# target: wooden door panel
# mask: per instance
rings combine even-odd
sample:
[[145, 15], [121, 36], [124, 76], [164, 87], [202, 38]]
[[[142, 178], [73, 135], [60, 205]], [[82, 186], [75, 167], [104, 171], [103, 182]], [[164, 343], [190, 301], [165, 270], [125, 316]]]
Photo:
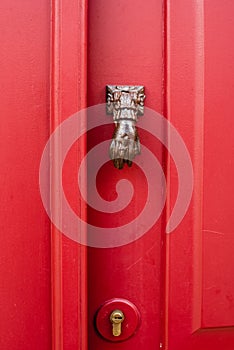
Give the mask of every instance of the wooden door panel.
[[0, 151], [1, 173], [0, 182], [1, 204], [0, 216], [1, 224], [0, 264], [0, 349], [9, 350], [51, 349], [50, 278], [50, 223], [42, 205], [38, 184], [38, 175], [41, 153], [49, 133], [49, 82], [50, 8], [47, 0], [33, 2], [23, 1], [17, 2], [11, 1], [1, 1], [0, 20], [1, 24], [0, 35], [1, 59], [0, 69], [1, 81], [1, 94], [0, 113], [1, 117], [0, 136]]
[[[232, 272], [234, 267], [233, 252], [234, 239], [232, 234], [233, 220], [233, 199], [232, 195], [233, 185], [232, 179], [234, 170], [233, 153], [233, 120], [230, 116], [233, 112], [232, 86], [233, 82], [233, 59], [234, 51], [230, 44], [230, 39], [233, 35], [233, 26], [232, 19], [233, 3], [229, 1], [221, 3], [217, 1], [176, 1], [167, 5], [167, 41], [168, 63], [167, 73], [168, 89], [167, 95], [168, 117], [177, 127], [184, 139], [192, 157], [194, 172], [194, 193], [190, 209], [180, 226], [167, 239], [167, 248], [166, 321], [168, 332], [165, 347], [169, 349], [217, 349], [222, 348], [226, 350], [233, 349], [234, 339], [234, 315], [233, 302], [234, 290]], [[171, 199], [174, 192], [173, 169], [171, 173]]]
[[[101, 350], [114, 348], [123, 349], [141, 348], [150, 349], [159, 348], [160, 338], [160, 288], [161, 236], [163, 221], [159, 220], [157, 224], [142, 238], [132, 243], [121, 247], [104, 249], [100, 248], [89, 248], [88, 252], [89, 318], [89, 343], [90, 349]], [[145, 105], [162, 113], [164, 104], [163, 95], [163, 38], [162, 34], [163, 22], [163, 1], [125, 1], [89, 1], [89, 22], [88, 77], [88, 105], [94, 105], [100, 103], [105, 103], [105, 88], [106, 84], [135, 85], [146, 85], [146, 96]], [[96, 312], [103, 303], [114, 297], [126, 298], [137, 306], [141, 315], [141, 325], [137, 333], [129, 340], [116, 344], [107, 341], [99, 336], [93, 324]], [[98, 190], [108, 198], [114, 199], [116, 182], [125, 177], [134, 184], [135, 197], [128, 215], [124, 210], [117, 217], [113, 214], [104, 216], [99, 221], [100, 226], [109, 227], [123, 225], [123, 219], [129, 222], [132, 214], [136, 215], [137, 211], [142, 209], [144, 201], [145, 182], [140, 170], [135, 166], [121, 170], [115, 169], [111, 161], [103, 167], [98, 183]], [[112, 127], [100, 129], [89, 137], [88, 143], [90, 148], [94, 143], [100, 143], [104, 138], [111, 139], [113, 132], [113, 124]], [[153, 142], [153, 150], [162, 161], [162, 144]], [[140, 137], [142, 143], [148, 146], [151, 141], [150, 137], [142, 129]], [[95, 220], [98, 214], [89, 209], [88, 217], [91, 222]], [[131, 231], [137, 231], [137, 225], [132, 225]], [[113, 123], [111, 116], [109, 123]]]
[[221, 5], [218, 1], [205, 3], [205, 18], [206, 22], [205, 31], [205, 104], [204, 131], [204, 168], [203, 201], [203, 295], [203, 327], [234, 326], [234, 282], [233, 278], [234, 264], [233, 254], [234, 248], [234, 237], [233, 233], [234, 221], [233, 211], [234, 205], [234, 139], [233, 135], [234, 125], [233, 113], [234, 109], [233, 88], [234, 66], [234, 50], [230, 45], [230, 40], [234, 35], [233, 19], [231, 15], [234, 4], [230, 1]]

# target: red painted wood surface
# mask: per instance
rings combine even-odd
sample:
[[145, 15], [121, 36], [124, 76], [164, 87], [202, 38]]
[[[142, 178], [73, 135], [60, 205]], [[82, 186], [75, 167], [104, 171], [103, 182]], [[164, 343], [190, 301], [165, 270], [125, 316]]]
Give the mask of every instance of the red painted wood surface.
[[[121, 247], [104, 249], [98, 248], [88, 248], [88, 276], [89, 292], [88, 296], [89, 314], [89, 343], [90, 349], [105, 350], [115, 347], [122, 350], [135, 348], [154, 349], [159, 349], [161, 313], [160, 308], [160, 275], [163, 222], [161, 218], [148, 234], [137, 241]], [[143, 2], [139, 0], [129, 1], [100, 0], [89, 2], [88, 36], [89, 40], [88, 55], [88, 104], [93, 105], [105, 102], [105, 85], [110, 84], [117, 84], [146, 85], [146, 105], [162, 113], [164, 104], [163, 95], [163, 1], [151, 1]], [[135, 304], [141, 314], [141, 326], [135, 335], [126, 341], [116, 344], [107, 341], [101, 338], [95, 330], [93, 324], [95, 313], [104, 302], [113, 298], [124, 298]], [[136, 194], [135, 199], [131, 204], [131, 210], [127, 214], [123, 211], [118, 217], [111, 215], [102, 216], [98, 221], [101, 226], [108, 227], [123, 225], [123, 219], [128, 221], [138, 210], [142, 210], [144, 203], [145, 179], [140, 170], [135, 166], [118, 171], [110, 161], [101, 169], [97, 184], [100, 192], [108, 198], [115, 196], [115, 183], [122, 178], [128, 178], [133, 184]], [[88, 142], [89, 147], [102, 141], [103, 135], [107, 140], [112, 137], [113, 127], [100, 128], [89, 137]], [[141, 142], [147, 146], [152, 142], [152, 150], [162, 162], [162, 145], [152, 140], [143, 130], [141, 136]], [[88, 216], [89, 220], [97, 220], [97, 214], [89, 209]], [[139, 229], [133, 224], [131, 228], [133, 232]]]
[[[233, 0], [222, 2], [217, 0], [133, 1], [89, 1], [88, 26], [89, 42], [87, 59], [87, 1], [59, 0], [17, 3], [10, 0], [2, 2], [0, 14], [1, 22], [1, 130], [0, 145], [1, 168], [0, 186], [2, 203], [1, 207], [0, 288], [0, 348], [4, 350], [13, 349], [96, 350], [144, 348], [150, 350], [162, 348], [168, 350], [232, 350], [234, 346], [234, 330], [233, 239], [232, 230], [234, 153], [233, 128], [233, 71], [234, 51], [231, 44], [233, 35]], [[146, 105], [165, 115], [175, 126], [183, 138], [191, 155], [195, 177], [193, 198], [188, 212], [179, 227], [169, 236], [165, 235], [166, 220], [176, 199], [178, 183], [176, 168], [167, 156], [161, 144], [141, 130], [141, 141], [152, 148], [167, 173], [169, 187], [167, 207], [157, 224], [141, 239], [126, 246], [110, 249], [85, 248], [63, 236], [50, 224], [41, 202], [38, 184], [38, 173], [41, 154], [50, 132], [64, 120], [87, 104], [87, 82], [88, 86], [88, 106], [105, 102], [105, 84], [141, 84], [146, 86]], [[141, 315], [141, 324], [136, 334], [125, 342], [113, 344], [102, 339], [96, 332], [93, 321], [96, 312], [103, 302], [116, 297], [128, 299], [136, 305]], [[101, 171], [97, 182], [101, 193], [114, 195], [113, 184], [124, 176], [133, 182], [136, 194], [131, 215], [139, 210], [144, 202], [144, 178], [137, 167], [117, 172], [110, 161]], [[86, 141], [83, 137], [68, 156], [63, 181], [74, 209], [86, 218], [86, 208], [76, 197], [74, 173], [86, 151]], [[122, 218], [97, 216], [90, 208], [88, 218], [105, 226], [121, 223]], [[94, 131], [89, 135], [88, 149], [113, 132], [111, 127], [104, 127], [101, 133]], [[53, 184], [56, 179], [56, 172], [52, 172], [51, 205], [57, 205], [53, 201]], [[87, 301], [89, 310], [87, 319]]]
[[1, 24], [0, 37], [1, 54], [0, 75], [1, 96], [0, 111], [1, 118], [0, 135], [0, 160], [1, 166], [0, 187], [1, 199], [0, 220], [1, 224], [0, 265], [0, 346], [1, 350], [32, 350], [51, 350], [50, 273], [50, 223], [42, 205], [38, 184], [38, 172], [41, 154], [49, 134], [49, 75], [50, 31], [50, 5], [46, 0], [32, 2], [24, 1], [17, 2], [9, 0], [1, 2], [0, 19]]
[[[185, 349], [197, 350], [218, 349], [232, 350], [234, 346], [234, 292], [233, 271], [234, 267], [233, 252], [234, 238], [233, 233], [233, 175], [234, 169], [233, 108], [233, 67], [234, 50], [230, 43], [234, 33], [232, 15], [234, 8], [232, 1], [191, 1], [179, 0], [167, 3], [167, 111], [168, 117], [182, 135], [190, 151], [194, 169], [194, 194], [190, 209], [180, 226], [167, 239], [166, 286], [165, 348], [170, 350]], [[175, 199], [176, 171], [171, 168], [170, 175], [170, 203]]]

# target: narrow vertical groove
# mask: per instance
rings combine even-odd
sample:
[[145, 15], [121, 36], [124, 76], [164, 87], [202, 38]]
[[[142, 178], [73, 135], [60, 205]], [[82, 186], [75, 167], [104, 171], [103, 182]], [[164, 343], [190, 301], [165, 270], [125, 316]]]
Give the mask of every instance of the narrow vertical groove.
[[202, 237], [203, 213], [202, 215], [203, 207], [203, 170], [204, 148], [204, 0], [195, 0], [195, 74], [194, 87], [195, 91], [194, 116], [194, 176], [194, 220], [193, 235], [194, 239], [193, 246], [194, 247], [193, 254], [193, 271], [194, 275], [193, 280], [194, 281], [193, 288], [193, 332], [197, 330], [201, 327], [202, 317]]
[[[79, 61], [78, 94], [78, 110], [83, 109], [87, 107], [87, 40], [87, 36], [88, 0], [80, 0], [79, 7], [80, 38], [79, 39], [80, 44], [79, 57]], [[80, 347], [79, 350], [88, 350], [88, 321], [87, 317], [88, 309], [88, 303], [87, 299], [88, 291], [87, 283], [88, 279], [87, 272], [87, 246], [78, 246], [80, 260], [78, 272], [79, 286], [79, 295], [80, 297], [78, 313], [79, 323], [81, 326], [79, 330]], [[79, 155], [80, 159], [84, 158], [87, 152], [87, 141], [85, 137]], [[87, 165], [83, 174], [82, 172], [81, 184], [82, 188], [87, 189]], [[80, 216], [87, 222], [87, 209], [82, 202], [80, 206], [81, 210]], [[84, 233], [80, 226], [79, 230], [81, 234], [86, 236], [87, 241], [87, 229]]]
[[[164, 5], [164, 82], [164, 115], [166, 119], [170, 121], [170, 88], [169, 90], [170, 82], [170, 25], [170, 0], [165, 0]], [[164, 253], [164, 260], [165, 258], [164, 267], [164, 275], [165, 273], [164, 282], [164, 320], [163, 324], [162, 347], [164, 350], [168, 349], [168, 322], [169, 310], [168, 312], [169, 304], [169, 248], [170, 250], [169, 243], [169, 235], [165, 235], [164, 244], [165, 244]], [[168, 222], [170, 215], [170, 157], [167, 155], [165, 155], [167, 189], [166, 211], [165, 218], [166, 223]], [[168, 144], [169, 142], [168, 131], [169, 130], [165, 130]], [[169, 144], [167, 149], [170, 149]]]
[[[63, 320], [62, 291], [62, 234], [51, 224], [51, 289], [52, 321], [52, 350], [63, 350], [63, 325], [62, 318]], [[50, 133], [53, 132], [57, 125], [59, 125], [61, 117], [60, 96], [60, 19], [61, 5], [60, 0], [52, 0], [51, 5], [51, 52], [50, 85], [50, 95], [51, 99], [50, 106]], [[56, 166], [58, 163], [56, 160], [59, 155], [59, 145], [53, 144], [51, 152], [55, 156], [50, 161], [52, 162], [51, 166], [50, 181], [50, 202], [54, 213], [54, 207], [57, 206], [55, 214], [60, 215], [59, 203], [56, 203], [54, 199], [53, 185], [57, 180], [56, 175], [58, 174], [58, 170]]]

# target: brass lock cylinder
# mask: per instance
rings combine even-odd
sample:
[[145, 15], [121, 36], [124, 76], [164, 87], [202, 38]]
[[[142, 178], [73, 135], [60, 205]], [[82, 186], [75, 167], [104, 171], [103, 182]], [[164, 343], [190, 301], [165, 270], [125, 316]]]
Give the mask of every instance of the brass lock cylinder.
[[120, 310], [115, 310], [111, 313], [110, 318], [110, 320], [112, 324], [112, 335], [116, 337], [121, 335], [121, 325], [125, 318], [123, 312]]

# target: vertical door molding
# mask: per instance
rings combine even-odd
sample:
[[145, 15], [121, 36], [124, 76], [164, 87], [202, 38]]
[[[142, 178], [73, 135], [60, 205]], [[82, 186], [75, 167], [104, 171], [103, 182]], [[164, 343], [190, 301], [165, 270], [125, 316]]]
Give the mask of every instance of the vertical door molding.
[[[86, 107], [87, 95], [87, 0], [51, 0], [51, 90], [50, 117], [51, 133], [64, 120], [81, 109]], [[83, 350], [87, 349], [86, 311], [87, 307], [86, 266], [86, 248], [66, 238], [52, 224], [51, 231], [51, 256], [52, 274], [51, 278], [52, 298], [52, 341], [54, 350], [77, 349]], [[50, 190], [51, 206], [61, 218], [61, 203], [56, 203], [54, 199], [54, 184], [58, 181], [57, 176], [58, 172], [56, 159], [60, 158], [60, 145], [53, 145], [53, 155], [50, 178]], [[77, 156], [81, 160], [86, 151], [86, 142], [82, 141]], [[79, 203], [79, 211], [85, 216], [85, 208]]]
[[[176, 271], [175, 282], [172, 278], [174, 271], [172, 267], [176, 248], [181, 256], [177, 263], [178, 267], [182, 263], [183, 269], [187, 269], [188, 280], [192, 279], [187, 284], [187, 289], [182, 293], [184, 301], [188, 298], [190, 311], [189, 328], [193, 332], [201, 328], [202, 289], [202, 210], [203, 182], [204, 102], [204, 2], [195, 0], [190, 2], [179, 0], [175, 5], [167, 0], [166, 13], [166, 60], [167, 64], [166, 71], [166, 102], [167, 118], [177, 129], [183, 138], [188, 149], [193, 163], [194, 181], [194, 189], [190, 209], [183, 222], [172, 234], [167, 237], [166, 296], [166, 312], [167, 328], [170, 321], [170, 311], [171, 307], [169, 299], [173, 293], [169, 292], [170, 288], [177, 283], [186, 283], [183, 279], [185, 275], [178, 276]], [[170, 211], [177, 186], [175, 178], [175, 169], [170, 166], [171, 162], [168, 158], [168, 180], [169, 186], [167, 211]], [[182, 248], [188, 254], [183, 258]], [[181, 306], [180, 315], [185, 311]], [[183, 242], [179, 241], [185, 235]]]
[[[179, 0], [174, 3], [167, 1], [166, 18], [166, 56], [167, 67], [166, 72], [167, 76], [166, 101], [167, 117], [181, 134], [190, 153], [193, 165], [194, 177], [194, 192], [189, 210], [182, 223], [171, 235], [167, 236], [166, 285], [165, 349], [177, 349], [178, 344], [190, 344], [192, 334], [201, 328], [202, 298], [202, 216], [203, 181], [204, 96], [204, 2], [195, 0], [190, 2]], [[168, 173], [169, 181], [168, 210], [171, 206], [170, 202], [174, 200], [177, 186], [176, 174], [169, 158]]]

